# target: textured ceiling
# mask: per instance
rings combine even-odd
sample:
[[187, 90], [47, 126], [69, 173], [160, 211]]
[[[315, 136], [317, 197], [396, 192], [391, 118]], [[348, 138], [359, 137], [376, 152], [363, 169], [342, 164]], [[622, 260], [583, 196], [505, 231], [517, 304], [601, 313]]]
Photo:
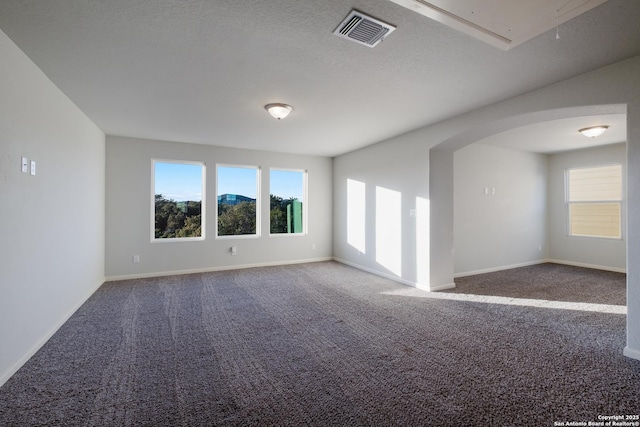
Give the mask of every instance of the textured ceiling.
[[407, 8], [466, 33], [499, 48], [506, 50], [521, 44], [553, 28], [558, 29], [559, 24], [567, 21], [603, 3], [607, 0], [497, 0], [390, 0]]
[[[555, 120], [526, 126], [497, 134], [479, 141], [481, 143], [525, 151], [547, 154], [611, 144], [626, 142], [627, 135], [626, 114], [609, 114], [607, 115], [587, 116]], [[600, 125], [610, 126], [604, 134], [595, 138], [588, 138], [577, 131], [581, 129]]]
[[[640, 0], [611, 0], [559, 26], [561, 39], [555, 40], [555, 28], [506, 52], [386, 0], [273, 0], [267, 1], [233, 0], [0, 0], [0, 27], [88, 117], [107, 134], [296, 153], [335, 156], [444, 119], [640, 54]], [[339, 38], [331, 33], [353, 7], [396, 26], [397, 30], [374, 49]], [[296, 108], [286, 120], [276, 121], [262, 107], [269, 102], [286, 102]]]

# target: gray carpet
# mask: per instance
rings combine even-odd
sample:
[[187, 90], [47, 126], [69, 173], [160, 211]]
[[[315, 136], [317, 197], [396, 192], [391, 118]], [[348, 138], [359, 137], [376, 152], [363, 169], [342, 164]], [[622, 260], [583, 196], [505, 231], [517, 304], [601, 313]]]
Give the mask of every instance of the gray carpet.
[[455, 279], [456, 288], [447, 292], [474, 294], [561, 301], [581, 302], [596, 304], [626, 305], [626, 274], [620, 273], [579, 267], [549, 263], [458, 278]]
[[107, 283], [99, 289], [22, 369], [0, 389], [0, 426], [227, 426], [240, 425], [325, 426], [392, 425], [415, 426], [552, 426], [555, 421], [595, 421], [599, 415], [640, 414], [640, 362], [621, 356], [625, 341], [625, 315], [587, 311], [551, 309], [394, 295], [406, 287], [334, 262], [315, 263]]

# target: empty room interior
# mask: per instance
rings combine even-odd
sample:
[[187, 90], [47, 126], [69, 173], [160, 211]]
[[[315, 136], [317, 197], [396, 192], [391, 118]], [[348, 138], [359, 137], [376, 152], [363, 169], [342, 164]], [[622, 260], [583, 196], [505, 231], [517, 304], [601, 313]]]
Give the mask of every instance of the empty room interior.
[[640, 193], [640, 2], [635, 0], [489, 1], [364, 0], [360, 1], [78, 0], [40, 1], [0, 0], [0, 399], [0, 425], [586, 425], [640, 425]]

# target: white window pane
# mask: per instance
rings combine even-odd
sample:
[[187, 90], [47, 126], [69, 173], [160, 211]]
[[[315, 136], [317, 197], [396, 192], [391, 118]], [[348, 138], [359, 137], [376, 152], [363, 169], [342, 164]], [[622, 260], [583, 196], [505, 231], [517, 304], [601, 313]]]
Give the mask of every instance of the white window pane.
[[575, 203], [570, 205], [570, 217], [571, 235], [578, 236], [608, 237], [617, 238], [621, 238], [621, 226], [620, 221], [621, 215], [619, 203]]
[[569, 169], [569, 196], [568, 200], [571, 202], [596, 201], [613, 201], [622, 199], [622, 170], [621, 165], [613, 165], [608, 166], [589, 168]]
[[621, 238], [622, 165], [610, 165], [610, 166], [570, 169], [567, 172], [568, 183], [567, 188], [568, 192], [569, 234], [573, 236], [583, 236], [617, 238]]
[[163, 161], [153, 160], [153, 178], [154, 200], [153, 204], [154, 224], [152, 233], [153, 239], [165, 239], [204, 238], [204, 180], [205, 168], [204, 164], [198, 163]]
[[217, 166], [217, 204], [218, 212], [217, 216], [218, 236], [258, 235], [258, 211], [257, 207], [258, 181], [258, 167], [228, 166]]
[[304, 233], [304, 228], [305, 172], [301, 171], [273, 169], [270, 172], [270, 233], [277, 234]]

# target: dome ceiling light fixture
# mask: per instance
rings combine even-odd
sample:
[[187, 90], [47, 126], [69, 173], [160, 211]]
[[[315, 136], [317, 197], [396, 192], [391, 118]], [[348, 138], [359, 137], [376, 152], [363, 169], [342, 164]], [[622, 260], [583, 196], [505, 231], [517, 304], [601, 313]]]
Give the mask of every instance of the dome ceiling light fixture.
[[269, 112], [271, 116], [279, 120], [286, 118], [293, 109], [293, 107], [287, 104], [281, 103], [272, 103], [265, 105], [265, 109]]
[[587, 137], [594, 138], [601, 135], [607, 130], [609, 126], [607, 125], [598, 125], [580, 129], [579, 132], [583, 134], [583, 135]]

